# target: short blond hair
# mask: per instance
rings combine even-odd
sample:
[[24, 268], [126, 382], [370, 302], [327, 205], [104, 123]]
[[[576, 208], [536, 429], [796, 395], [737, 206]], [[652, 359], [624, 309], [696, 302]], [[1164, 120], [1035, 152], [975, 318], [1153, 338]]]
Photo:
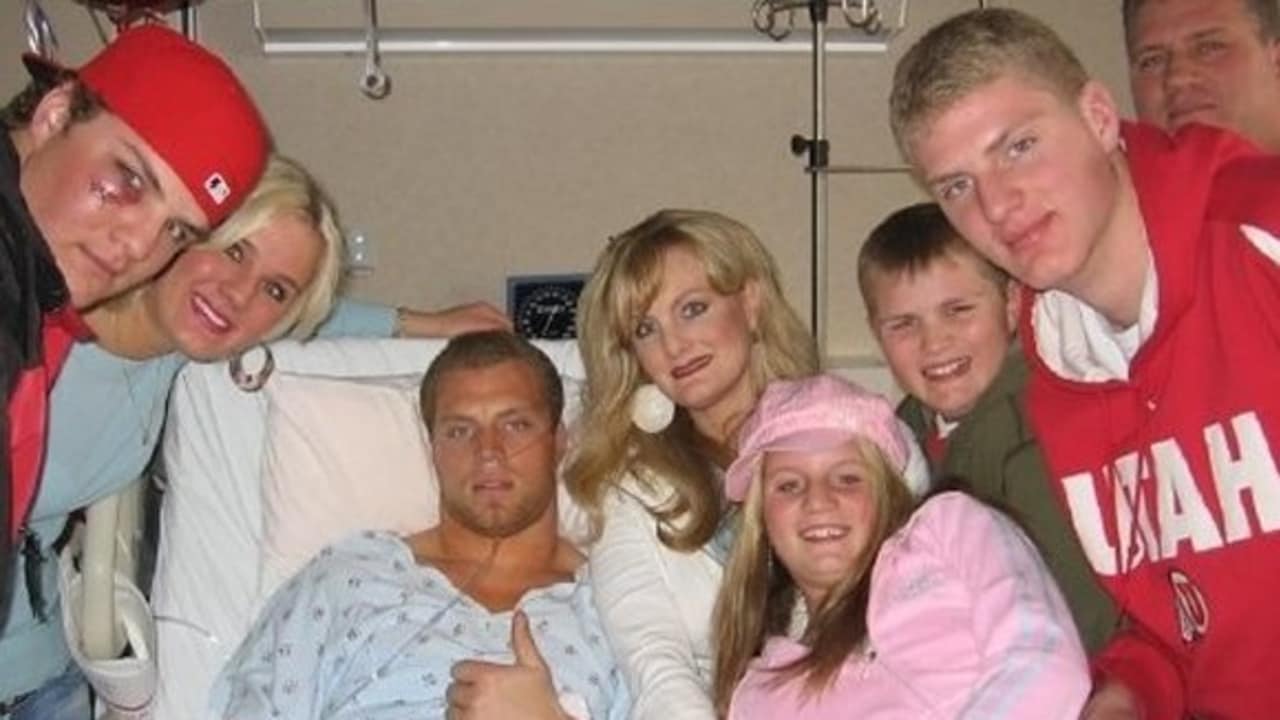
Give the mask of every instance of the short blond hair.
[[[333, 205], [315, 180], [298, 163], [275, 154], [269, 160], [262, 177], [241, 206], [216, 228], [205, 242], [191, 247], [192, 251], [225, 251], [249, 235], [258, 232], [282, 215], [295, 215], [316, 231], [322, 243], [314, 277], [300, 289], [279, 321], [261, 336], [248, 339], [250, 344], [270, 342], [285, 336], [300, 340], [310, 338], [332, 310], [338, 291], [345, 252], [345, 239], [339, 228]], [[166, 270], [159, 276], [94, 308], [89, 317], [100, 342], [109, 348], [119, 339], [118, 348], [123, 351], [132, 341], [123, 338], [120, 324], [129, 325], [135, 322], [161, 323], [158, 331], [170, 342], [175, 342], [169, 331], [154, 315], [156, 284], [165, 282]], [[141, 320], [134, 313], [152, 314], [149, 319]]]
[[223, 250], [267, 226], [280, 215], [297, 214], [320, 235], [322, 246], [315, 276], [300, 292], [284, 316], [260, 341], [266, 342], [286, 336], [300, 340], [309, 338], [330, 313], [338, 289], [345, 252], [345, 239], [339, 227], [333, 204], [317, 181], [297, 162], [276, 153], [270, 159], [261, 179], [242, 205], [214, 231], [205, 247]]
[[1009, 75], [1014, 75], [1052, 92], [1064, 100], [1074, 103], [1090, 78], [1076, 55], [1046, 24], [1023, 12], [1003, 7], [971, 11], [957, 15], [932, 28], [909, 49], [896, 66], [889, 100], [891, 128], [902, 156], [911, 163], [910, 142], [921, 127], [977, 89]]

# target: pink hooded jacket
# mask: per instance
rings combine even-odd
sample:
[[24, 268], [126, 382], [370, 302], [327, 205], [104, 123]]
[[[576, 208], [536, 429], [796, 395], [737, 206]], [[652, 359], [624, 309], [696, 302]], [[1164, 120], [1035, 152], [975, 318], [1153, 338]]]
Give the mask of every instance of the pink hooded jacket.
[[1089, 670], [1071, 617], [1054, 582], [1033, 546], [1010, 520], [966, 495], [946, 492], [924, 503], [900, 530], [882, 544], [873, 573], [868, 615], [869, 647], [850, 656], [829, 689], [815, 696], [804, 697], [802, 679], [779, 684], [771, 671], [803, 655], [807, 649], [788, 638], [772, 637], [734, 692], [729, 714], [730, 719], [797, 720], [900, 718], [1078, 718], [1090, 690]]

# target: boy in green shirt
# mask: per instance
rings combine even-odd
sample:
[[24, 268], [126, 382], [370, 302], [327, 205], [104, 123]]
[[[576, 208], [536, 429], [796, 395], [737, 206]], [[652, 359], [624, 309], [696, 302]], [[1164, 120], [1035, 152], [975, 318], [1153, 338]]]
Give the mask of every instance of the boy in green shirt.
[[894, 212], [872, 231], [858, 258], [858, 279], [870, 326], [898, 384], [909, 395], [898, 408], [898, 415], [913, 429], [928, 457], [934, 475], [1013, 515], [1036, 543], [1067, 600], [1085, 646], [1090, 651], [1101, 648], [1115, 627], [1117, 614], [1111, 601], [1098, 584], [1066, 517], [1051, 492], [1043, 459], [1022, 411], [1027, 367], [1014, 342], [1019, 287], [1008, 275], [982, 257], [955, 232], [936, 203], [920, 203]]

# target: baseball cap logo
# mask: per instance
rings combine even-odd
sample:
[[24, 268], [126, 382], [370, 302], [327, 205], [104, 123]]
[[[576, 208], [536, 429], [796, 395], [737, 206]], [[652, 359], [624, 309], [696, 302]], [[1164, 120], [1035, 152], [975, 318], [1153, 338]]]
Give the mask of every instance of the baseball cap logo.
[[220, 205], [225, 202], [232, 192], [229, 184], [221, 174], [216, 172], [207, 177], [203, 184], [204, 188], [215, 204]]

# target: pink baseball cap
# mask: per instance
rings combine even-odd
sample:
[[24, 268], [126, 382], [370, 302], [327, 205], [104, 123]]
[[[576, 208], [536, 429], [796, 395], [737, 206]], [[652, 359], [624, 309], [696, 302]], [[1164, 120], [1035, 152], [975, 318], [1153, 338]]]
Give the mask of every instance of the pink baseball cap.
[[838, 446], [856, 437], [863, 437], [873, 442], [900, 473], [906, 472], [913, 442], [905, 433], [890, 404], [884, 397], [830, 374], [821, 374], [798, 380], [777, 380], [768, 385], [740, 432], [738, 454], [725, 475], [725, 494], [731, 501], [742, 502], [758, 472], [765, 451], [818, 451]]
[[[223, 60], [179, 33], [162, 25], [148, 24], [125, 30], [76, 72], [80, 81], [102, 99], [108, 109], [142, 137], [169, 165], [181, 179], [215, 227], [233, 211], [256, 184], [264, 170], [271, 143], [269, 133], [251, 97]], [[32, 76], [48, 77], [50, 73], [69, 70], [37, 55], [27, 54], [23, 59]]]

